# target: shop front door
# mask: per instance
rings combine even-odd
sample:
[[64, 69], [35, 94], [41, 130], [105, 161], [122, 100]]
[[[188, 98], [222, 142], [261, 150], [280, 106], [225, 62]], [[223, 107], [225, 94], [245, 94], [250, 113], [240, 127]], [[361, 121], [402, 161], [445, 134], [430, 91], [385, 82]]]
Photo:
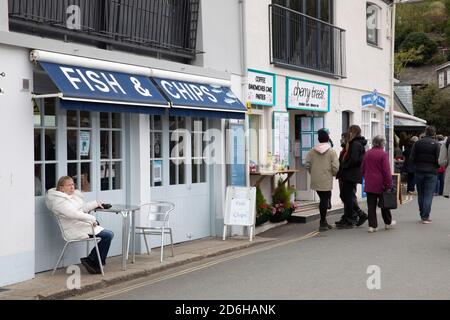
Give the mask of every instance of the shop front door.
[[[171, 225], [174, 231], [174, 242], [179, 243], [211, 236], [210, 192], [208, 160], [203, 151], [207, 144], [204, 140], [208, 126], [208, 120], [204, 118], [178, 117], [167, 117], [153, 116], [150, 121], [151, 165], [151, 201], [169, 201], [175, 203], [175, 210], [171, 218]], [[152, 246], [157, 246], [159, 239], [153, 239]]]
[[[119, 204], [126, 203], [126, 186], [124, 145], [125, 133], [125, 123], [123, 114], [65, 110], [59, 108], [59, 99], [35, 99], [34, 113], [35, 123], [35, 213], [36, 273], [53, 269], [62, 248], [63, 242], [54, 216], [47, 208], [45, 202], [45, 192], [49, 189], [54, 188], [59, 177], [67, 175], [73, 178], [77, 189], [83, 192], [86, 201], [97, 200], [107, 203]], [[122, 219], [116, 215], [97, 214], [98, 219], [102, 226], [114, 232], [115, 236], [109, 252], [109, 256], [121, 255]], [[79, 258], [86, 255], [86, 247], [82, 245], [75, 245], [66, 251], [62, 264], [66, 266], [79, 263]]]

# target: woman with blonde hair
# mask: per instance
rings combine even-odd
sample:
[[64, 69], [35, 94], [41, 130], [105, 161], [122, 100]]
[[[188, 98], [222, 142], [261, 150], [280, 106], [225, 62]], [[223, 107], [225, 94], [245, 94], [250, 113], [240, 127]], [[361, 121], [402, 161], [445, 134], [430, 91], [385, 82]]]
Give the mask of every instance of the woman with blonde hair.
[[[47, 207], [57, 216], [66, 235], [71, 240], [78, 240], [92, 237], [92, 225], [95, 227], [96, 237], [101, 238], [98, 247], [102, 264], [105, 265], [112, 238], [114, 237], [113, 232], [100, 227], [95, 217], [88, 213], [97, 208], [103, 208], [102, 203], [97, 201], [85, 202], [83, 194], [75, 188], [74, 182], [72, 178], [68, 176], [63, 176], [58, 181], [56, 188], [51, 189], [47, 192], [46, 201]], [[83, 265], [89, 273], [96, 274], [100, 274], [101, 272], [95, 247], [88, 257], [80, 259]]]

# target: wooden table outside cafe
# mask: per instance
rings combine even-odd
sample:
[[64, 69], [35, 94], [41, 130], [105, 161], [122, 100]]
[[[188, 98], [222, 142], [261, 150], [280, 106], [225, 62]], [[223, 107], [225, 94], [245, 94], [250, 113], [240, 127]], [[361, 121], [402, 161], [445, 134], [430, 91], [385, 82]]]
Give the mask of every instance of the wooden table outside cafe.
[[[258, 176], [260, 177], [253, 186], [258, 187], [259, 187], [264, 180], [268, 177], [271, 177], [271, 192], [273, 196], [279, 189], [278, 185], [274, 190], [275, 180], [275, 176], [278, 175], [287, 175], [287, 177], [282, 181], [281, 186], [285, 185], [295, 173], [300, 172], [297, 170], [279, 170], [281, 171], [260, 172], [254, 172], [249, 174], [252, 176]], [[288, 186], [289, 188], [289, 183]]]

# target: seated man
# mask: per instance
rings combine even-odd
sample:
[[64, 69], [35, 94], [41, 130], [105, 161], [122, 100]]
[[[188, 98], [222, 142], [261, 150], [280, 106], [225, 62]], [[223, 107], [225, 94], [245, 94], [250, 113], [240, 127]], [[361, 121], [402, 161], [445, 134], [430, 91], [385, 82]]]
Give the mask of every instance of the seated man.
[[[86, 203], [81, 192], [75, 189], [74, 181], [71, 177], [65, 176], [58, 179], [57, 187], [48, 191], [46, 198], [46, 205], [59, 219], [62, 227], [69, 240], [75, 240], [84, 239], [88, 237], [92, 237], [92, 229], [91, 224], [93, 224], [95, 229], [95, 236], [101, 238], [98, 247], [102, 264], [105, 265], [112, 238], [114, 236], [113, 232], [106, 230], [98, 225], [95, 217], [88, 213], [96, 208], [103, 208], [102, 204], [98, 201], [94, 201]], [[80, 259], [83, 265], [90, 274], [100, 274], [101, 272], [95, 247], [88, 257]]]

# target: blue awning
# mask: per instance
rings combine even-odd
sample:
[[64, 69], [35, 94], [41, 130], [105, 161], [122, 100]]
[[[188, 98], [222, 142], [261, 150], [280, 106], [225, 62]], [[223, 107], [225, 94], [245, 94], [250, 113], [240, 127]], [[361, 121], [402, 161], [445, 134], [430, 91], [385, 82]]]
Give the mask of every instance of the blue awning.
[[169, 111], [169, 115], [173, 116], [184, 117], [190, 117], [207, 118], [230, 119], [241, 120], [245, 120], [245, 113], [227, 112], [205, 111], [201, 110], [179, 109], [175, 108], [171, 108]]
[[[60, 91], [61, 97], [64, 101], [76, 101], [78, 104], [85, 101], [84, 107], [95, 106], [98, 104], [112, 104], [111, 108], [119, 108], [127, 112], [134, 112], [130, 110], [147, 109], [152, 107], [161, 108], [169, 108], [169, 103], [150, 80], [149, 78], [143, 76], [81, 67], [55, 64], [51, 63], [39, 62]], [[69, 102], [63, 105], [66, 106], [71, 104]], [[146, 113], [145, 110], [141, 113]]]
[[191, 116], [202, 116], [240, 119], [245, 118], [246, 108], [239, 100], [230, 88], [219, 86], [179, 81], [175, 80], [157, 78], [153, 78], [154, 81], [165, 95], [167, 99], [171, 102], [172, 107], [170, 111], [171, 115], [176, 113]]
[[61, 100], [60, 105], [62, 109], [71, 110], [76, 110], [96, 112], [122, 113], [135, 113], [153, 115], [164, 115], [167, 109], [166, 108], [148, 107], [137, 106], [116, 104], [104, 103], [95, 103], [91, 102], [77, 101]]

